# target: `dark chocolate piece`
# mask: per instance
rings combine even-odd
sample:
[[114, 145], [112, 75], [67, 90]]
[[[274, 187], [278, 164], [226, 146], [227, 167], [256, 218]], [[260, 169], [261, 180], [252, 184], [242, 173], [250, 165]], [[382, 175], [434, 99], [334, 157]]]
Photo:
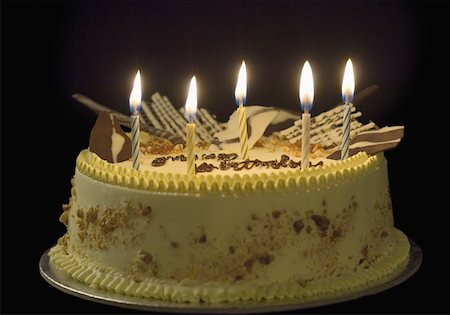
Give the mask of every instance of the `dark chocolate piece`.
[[203, 243], [207, 242], [207, 238], [206, 234], [202, 234], [199, 238], [198, 241], [199, 243]]
[[[131, 158], [131, 140], [122, 129], [117, 118], [112, 113], [100, 112], [98, 116], [95, 124], [91, 131], [89, 142], [89, 147], [90, 151], [96, 153], [101, 158], [111, 163], [126, 161]], [[114, 161], [112, 147], [113, 149], [113, 140], [123, 142], [123, 146], [117, 145], [120, 150], [117, 154], [116, 161]], [[113, 138], [113, 133], [116, 136]]]
[[293, 223], [293, 228], [296, 234], [299, 234], [302, 230], [304, 227], [303, 221], [302, 220], [298, 220]]
[[216, 158], [216, 154], [214, 153], [210, 153], [212, 154], [202, 154], [202, 158], [203, 160], [208, 159], [214, 159]]
[[[362, 147], [352, 148], [349, 151], [349, 156], [355, 155], [357, 153], [363, 151], [369, 154], [374, 154], [383, 151], [385, 151], [396, 148], [400, 142], [392, 142], [388, 143], [382, 143], [370, 145]], [[339, 150], [334, 152], [328, 156], [326, 157], [329, 159], [339, 160], [341, 157], [341, 150]]]
[[271, 263], [274, 259], [274, 256], [269, 254], [263, 254], [259, 256], [258, 261], [260, 264], [267, 265]]
[[211, 172], [215, 169], [217, 169], [219, 168], [211, 164], [205, 163], [202, 163], [198, 166], [196, 166], [196, 172], [199, 173], [207, 172]]
[[166, 157], [157, 157], [159, 158], [155, 158], [152, 162], [152, 166], [157, 167], [162, 166], [166, 163], [167, 159]]
[[329, 219], [324, 216], [316, 215], [312, 215], [311, 217], [313, 221], [314, 221], [316, 225], [323, 234], [324, 235], [325, 235], [328, 228], [330, 222]]
[[221, 161], [219, 160], [226, 161], [234, 160], [239, 156], [235, 153], [227, 154], [223, 153], [219, 153], [221, 154], [218, 154], [218, 160]]
[[272, 210], [272, 216], [274, 219], [278, 219], [280, 217], [281, 213], [282, 212], [278, 210], [274, 210], [273, 212]]
[[404, 129], [403, 125], [398, 127], [385, 127], [380, 129], [363, 132], [360, 133], [349, 143], [352, 144], [364, 141], [373, 143], [384, 142], [390, 141], [403, 138], [404, 134]]
[[[129, 115], [126, 115], [116, 111], [112, 110], [106, 106], [102, 105], [83, 95], [79, 94], [73, 94], [72, 97], [92, 110], [100, 115], [102, 113], [111, 113], [117, 118], [120, 125], [131, 128], [131, 119]], [[142, 118], [146, 115], [141, 115], [141, 124], [140, 129], [158, 137], [166, 139], [170, 141], [173, 145], [180, 144], [185, 144], [185, 141], [181, 137], [174, 134], [168, 131], [156, 128], [147, 124], [149, 123]]]

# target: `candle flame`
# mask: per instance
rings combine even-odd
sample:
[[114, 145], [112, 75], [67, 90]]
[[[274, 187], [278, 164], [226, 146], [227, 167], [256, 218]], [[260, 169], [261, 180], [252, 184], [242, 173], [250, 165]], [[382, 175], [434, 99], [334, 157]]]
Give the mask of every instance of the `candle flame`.
[[247, 88], [247, 77], [246, 66], [245, 61], [243, 61], [239, 72], [238, 79], [235, 91], [235, 100], [238, 106], [239, 105], [244, 105], [246, 100]]
[[311, 67], [308, 61], [306, 61], [302, 69], [301, 74], [299, 88], [299, 94], [301, 105], [302, 110], [306, 113], [310, 112], [312, 107], [314, 96], [314, 85], [312, 71]]
[[197, 77], [193, 76], [190, 82], [190, 85], [188, 94], [185, 105], [185, 110], [187, 117], [188, 120], [192, 123], [197, 110], [197, 89], [196, 78]]
[[135, 78], [133, 88], [130, 95], [129, 101], [130, 109], [131, 113], [135, 115], [139, 113], [141, 110], [141, 101], [142, 97], [141, 86], [141, 82], [140, 71], [138, 70], [136, 75]]
[[344, 103], [351, 103], [352, 101], [355, 89], [355, 83], [353, 67], [351, 59], [349, 58], [346, 64], [343, 80], [342, 87], [342, 96]]

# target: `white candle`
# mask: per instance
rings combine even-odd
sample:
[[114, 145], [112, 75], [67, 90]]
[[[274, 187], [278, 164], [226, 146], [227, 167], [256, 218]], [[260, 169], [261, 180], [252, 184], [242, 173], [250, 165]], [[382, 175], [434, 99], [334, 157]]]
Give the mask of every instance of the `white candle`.
[[353, 98], [355, 87], [355, 82], [354, 78], [353, 67], [351, 60], [352, 59], [348, 59], [345, 69], [342, 86], [342, 95], [344, 103], [344, 107], [342, 133], [341, 160], [346, 160], [349, 156], [350, 129], [350, 119], [352, 103], [351, 102]]
[[238, 106], [239, 106], [237, 110], [239, 127], [240, 148], [241, 158], [245, 160], [249, 159], [248, 139], [247, 124], [246, 115], [244, 106], [246, 98], [247, 90], [247, 81], [246, 68], [245, 61], [243, 61], [240, 69], [237, 83], [235, 91], [235, 99]]
[[186, 141], [187, 153], [187, 174], [191, 176], [195, 175], [196, 171], [195, 164], [195, 154], [194, 150], [195, 144], [195, 128], [194, 119], [197, 109], [197, 91], [196, 78], [194, 75], [191, 80], [188, 95], [185, 106], [186, 118], [188, 119], [188, 123], [186, 125], [187, 143]]
[[310, 150], [310, 112], [312, 107], [314, 96], [314, 87], [312, 71], [311, 67], [308, 61], [306, 61], [302, 69], [301, 74], [299, 88], [299, 94], [301, 105], [303, 111], [302, 118], [302, 137], [301, 160], [301, 168], [305, 169], [309, 167]]
[[139, 127], [139, 123], [141, 107], [141, 101], [142, 97], [140, 72], [138, 71], [135, 78], [133, 88], [130, 95], [129, 101], [131, 116], [131, 129], [132, 151], [132, 165], [135, 170], [138, 170], [140, 165], [140, 154]]

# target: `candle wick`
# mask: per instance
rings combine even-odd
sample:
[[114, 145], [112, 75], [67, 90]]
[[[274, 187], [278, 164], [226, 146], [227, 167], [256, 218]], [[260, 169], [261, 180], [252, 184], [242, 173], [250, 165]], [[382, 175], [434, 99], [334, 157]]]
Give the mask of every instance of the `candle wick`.
[[351, 105], [350, 101], [350, 97], [351, 96], [347, 95], [345, 97], [345, 105]]

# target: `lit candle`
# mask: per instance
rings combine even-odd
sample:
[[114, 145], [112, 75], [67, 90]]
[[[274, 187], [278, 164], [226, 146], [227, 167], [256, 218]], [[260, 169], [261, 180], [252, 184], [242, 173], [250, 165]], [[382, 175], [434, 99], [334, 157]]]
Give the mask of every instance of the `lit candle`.
[[197, 89], [196, 78], [194, 75], [191, 80], [187, 99], [185, 105], [186, 118], [188, 119], [188, 123], [186, 124], [187, 144], [187, 175], [194, 175], [196, 171], [195, 168], [195, 156], [194, 152], [195, 140], [195, 128], [194, 119], [197, 109]]
[[141, 110], [141, 101], [142, 97], [140, 72], [138, 71], [135, 78], [133, 88], [130, 95], [129, 101], [131, 116], [131, 127], [132, 149], [132, 165], [135, 170], [138, 170], [140, 165], [140, 153], [139, 130], [139, 121], [140, 117], [139, 114]]
[[314, 87], [312, 71], [311, 67], [308, 61], [306, 61], [303, 66], [300, 79], [299, 90], [299, 94], [301, 106], [303, 112], [302, 117], [302, 133], [301, 166], [302, 169], [305, 169], [309, 167], [310, 145], [310, 110], [311, 112], [314, 96]]
[[345, 69], [342, 86], [342, 95], [344, 103], [343, 124], [341, 156], [341, 160], [347, 159], [349, 156], [350, 128], [350, 119], [352, 103], [351, 102], [353, 98], [355, 87], [355, 82], [354, 78], [353, 67], [351, 60], [352, 59], [348, 59]]
[[238, 79], [235, 91], [235, 101], [238, 106], [237, 113], [238, 115], [239, 131], [241, 158], [246, 161], [249, 157], [248, 150], [248, 137], [246, 115], [244, 105], [246, 100], [247, 88], [247, 78], [245, 61], [243, 61], [239, 72]]

